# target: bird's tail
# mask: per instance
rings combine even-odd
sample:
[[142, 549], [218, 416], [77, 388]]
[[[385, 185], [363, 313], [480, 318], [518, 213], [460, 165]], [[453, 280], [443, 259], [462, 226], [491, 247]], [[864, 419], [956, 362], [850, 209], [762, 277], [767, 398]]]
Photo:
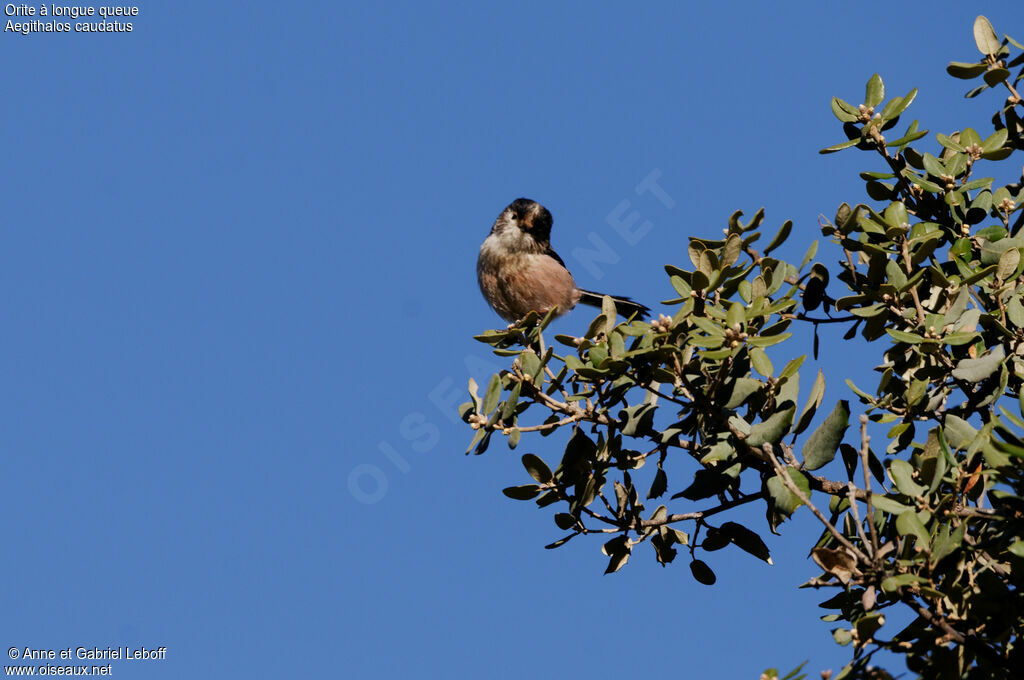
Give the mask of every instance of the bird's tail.
[[[644, 305], [633, 301], [627, 297], [609, 295], [615, 303], [618, 313], [627, 318], [635, 314], [641, 319], [647, 318], [650, 313], [650, 309]], [[581, 296], [579, 302], [588, 305], [600, 308], [602, 305], [603, 294], [580, 289]]]

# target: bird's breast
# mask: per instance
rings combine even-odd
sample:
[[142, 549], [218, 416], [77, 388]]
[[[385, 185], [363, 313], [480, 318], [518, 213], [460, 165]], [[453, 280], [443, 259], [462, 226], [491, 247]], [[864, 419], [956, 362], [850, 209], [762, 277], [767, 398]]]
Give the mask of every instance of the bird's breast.
[[543, 253], [510, 253], [488, 237], [481, 248], [477, 269], [479, 285], [484, 296], [501, 317], [509, 321], [521, 320], [530, 310], [545, 314], [557, 305], [560, 316], [572, 309], [579, 300], [580, 294], [570, 273], [558, 261]]

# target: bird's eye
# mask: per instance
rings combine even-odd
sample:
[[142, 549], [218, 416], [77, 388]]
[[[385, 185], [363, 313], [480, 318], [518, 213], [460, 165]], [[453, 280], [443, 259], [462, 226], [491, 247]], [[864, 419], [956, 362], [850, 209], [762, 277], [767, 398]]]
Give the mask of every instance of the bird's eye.
[[517, 214], [513, 212], [513, 213], [510, 214], [510, 219], [515, 220], [517, 219]]

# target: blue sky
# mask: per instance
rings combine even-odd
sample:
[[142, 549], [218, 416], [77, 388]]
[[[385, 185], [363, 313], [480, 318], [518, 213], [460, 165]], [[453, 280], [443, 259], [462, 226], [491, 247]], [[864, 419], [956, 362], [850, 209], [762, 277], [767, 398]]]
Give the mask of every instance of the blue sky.
[[[859, 103], [867, 77], [880, 71], [891, 95], [922, 88], [909, 114], [934, 131], [984, 125], [995, 103], [971, 104], [943, 70], [947, 61], [975, 59], [970, 22], [983, 10], [1001, 33], [1024, 34], [1021, 11], [944, 2], [855, 10], [832, 3], [515, 3], [206, 3], [142, 3], [131, 34], [0, 35], [5, 77], [0, 266], [2, 341], [0, 360], [0, 512], [5, 518], [0, 641], [19, 648], [166, 646], [166, 661], [114, 663], [116, 677], [145, 678], [618, 676], [754, 678], [767, 666], [838, 669], [848, 656], [818, 619], [820, 594], [794, 589], [817, 571], [805, 557], [815, 525], [805, 514], [769, 540], [775, 567], [728, 549], [708, 559], [720, 579], [713, 589], [694, 583], [684, 561], [662, 570], [644, 549], [617, 575], [605, 576], [599, 541], [578, 540], [555, 552], [541, 547], [560, 535], [548, 513], [504, 498], [499, 489], [526, 481], [518, 456], [528, 451], [555, 458], [557, 441], [526, 438], [515, 453], [496, 443], [484, 457], [463, 457], [471, 432], [450, 418], [469, 377], [501, 366], [471, 335], [501, 323], [478, 295], [474, 270], [477, 250], [499, 210], [519, 195], [543, 202], [555, 215], [553, 242], [584, 286], [654, 302], [673, 296], [662, 265], [685, 265], [688, 235], [716, 236], [733, 210], [766, 207], [769, 229], [793, 218], [794, 235], [784, 256], [798, 259], [817, 232], [817, 215], [864, 198], [857, 171], [871, 168], [867, 155], [818, 156], [817, 149], [844, 140], [827, 104], [833, 94]], [[828, 402], [848, 397], [841, 379], [873, 364], [830, 333], [821, 336]], [[616, 260], [588, 268], [573, 251], [598, 239], [609, 245]], [[611, 223], [634, 213], [645, 233], [628, 243]], [[583, 309], [558, 322], [558, 332], [582, 331], [591, 315]], [[652, 175], [668, 198], [636, 187]], [[761, 530], [764, 517], [755, 512], [738, 518]]]

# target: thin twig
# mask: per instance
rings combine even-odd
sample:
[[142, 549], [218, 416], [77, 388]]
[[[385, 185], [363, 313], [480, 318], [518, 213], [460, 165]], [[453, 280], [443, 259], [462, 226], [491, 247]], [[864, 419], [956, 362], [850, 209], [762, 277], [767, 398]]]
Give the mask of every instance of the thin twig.
[[[1021, 104], [1024, 100], [1007, 78], [1002, 81], [1003, 85], [1008, 89], [1013, 99], [1013, 104], [1016, 105]], [[999, 60], [997, 59], [995, 55], [986, 55], [985, 61], [991, 65], [996, 65]]]
[[613, 526], [619, 531], [625, 530], [621, 523], [599, 514], [584, 506], [581, 509], [584, 513], [593, 518], [600, 521]]
[[871, 486], [869, 466], [869, 455], [870, 451], [869, 447], [870, 437], [867, 432], [868, 417], [865, 413], [860, 416], [861, 430], [861, 444], [860, 455], [862, 463], [862, 469], [865, 482], [865, 500], [867, 507], [867, 516], [869, 528], [871, 536], [872, 556], [877, 555], [879, 548], [879, 542], [874, 520], [873, 508], [871, 498]]
[[759, 492], [733, 500], [703, 511], [669, 515], [660, 520], [644, 520], [641, 524], [642, 528], [656, 527], [660, 526], [688, 520], [699, 520], [713, 515], [753, 501], [760, 500], [765, 498], [764, 492]]
[[983, 642], [973, 637], [966, 637], [954, 628], [942, 617], [936, 614], [918, 602], [909, 593], [902, 596], [901, 600], [910, 607], [922, 618], [929, 623], [945, 632], [950, 639], [973, 650], [977, 651], [992, 660], [1000, 663], [1004, 661], [1003, 656]]
[[[552, 383], [554, 383], [556, 379], [555, 375], [548, 364], [545, 364], [544, 369], [546, 373], [549, 377]], [[558, 389], [567, 403], [569, 400], [569, 395], [562, 384], [558, 384]]]
[[856, 321], [859, 317], [852, 315], [841, 317], [828, 317], [824, 318], [812, 317], [803, 313], [798, 313], [792, 314], [788, 313], [784, 313], [779, 316], [785, 318], [788, 318], [815, 323], [844, 323], [852, 321]]
[[657, 397], [670, 401], [684, 407], [690, 407], [693, 405], [689, 402], [687, 402], [666, 394], [660, 391], [648, 384], [642, 383], [636, 377], [628, 374], [627, 375], [635, 380], [638, 385]]
[[530, 426], [506, 426], [496, 423], [488, 428], [493, 431], [516, 430], [523, 432], [543, 431], [560, 427], [572, 423], [577, 422], [583, 419], [583, 414], [578, 413], [558, 421]]
[[848, 498], [852, 515], [853, 515], [857, 532], [862, 544], [867, 547], [873, 559], [876, 551], [873, 548], [874, 544], [869, 542], [864, 532], [860, 515], [855, 495], [856, 488], [852, 481], [847, 484], [848, 492]]
[[[923, 325], [925, 321], [926, 315], [919, 297], [917, 290], [917, 286], [913, 285], [909, 289], [917, 311], [918, 323]], [[905, 270], [909, 277], [913, 272], [913, 267], [909, 251], [908, 239], [904, 236], [901, 240], [901, 248], [904, 260]]]
[[787, 468], [781, 464], [772, 449], [772, 444], [765, 444], [761, 448], [775, 468], [776, 473], [787, 489], [803, 502], [836, 539], [839, 543], [865, 564], [871, 563], [868, 557], [854, 545], [840, 532], [836, 528], [811, 501], [809, 497], [794, 483]]

